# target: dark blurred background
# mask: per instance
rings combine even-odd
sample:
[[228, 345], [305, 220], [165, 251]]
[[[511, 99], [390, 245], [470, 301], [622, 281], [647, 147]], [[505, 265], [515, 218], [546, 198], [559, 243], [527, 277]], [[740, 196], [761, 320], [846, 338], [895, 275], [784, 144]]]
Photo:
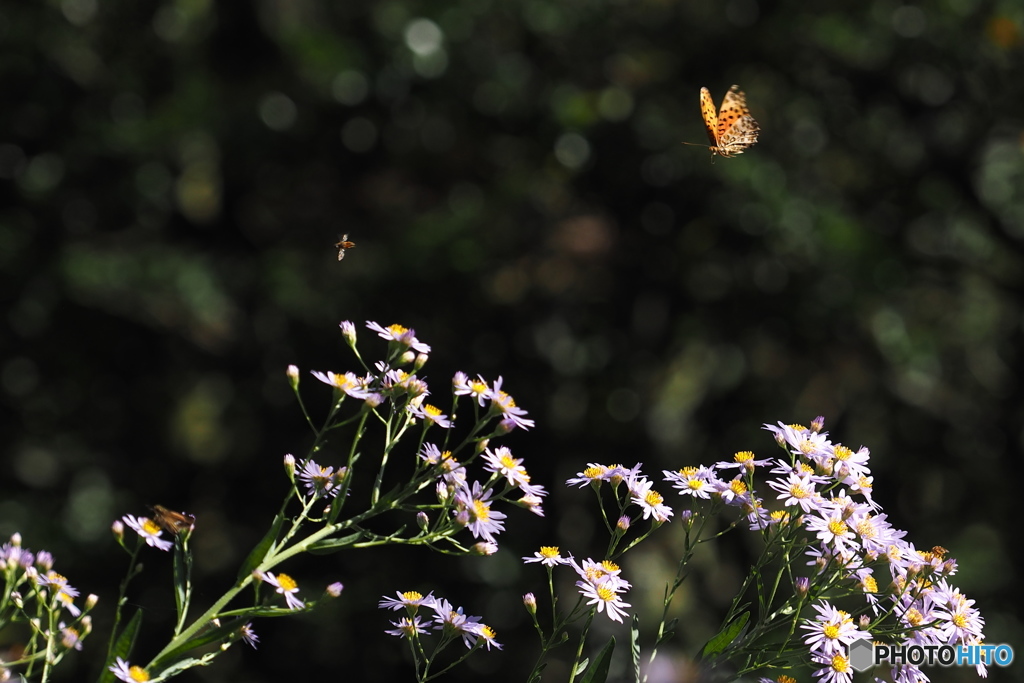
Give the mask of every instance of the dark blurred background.
[[[0, 379], [3, 476], [0, 480], [0, 533], [22, 532], [27, 547], [55, 552], [58, 570], [83, 592], [101, 594], [96, 633], [64, 668], [62, 680], [94, 680], [126, 557], [109, 536], [110, 521], [154, 502], [197, 514], [197, 603], [218, 596], [271, 518], [284, 490], [281, 456], [304, 453], [311, 439], [283, 374], [289, 362], [302, 367], [306, 403], [321, 414], [330, 394], [307, 370], [358, 370], [336, 327], [342, 319], [406, 324], [435, 349], [424, 372], [441, 396], [455, 370], [497, 378], [538, 423], [504, 441], [551, 493], [544, 520], [512, 508], [497, 557], [453, 559], [405, 549], [350, 552], [286, 565], [310, 598], [332, 580], [347, 584], [343, 597], [310, 616], [256, 623], [260, 650], [237, 647], [181, 681], [413, 680], [403, 643], [383, 634], [391, 614], [376, 610], [376, 598], [400, 590], [436, 591], [494, 626], [505, 651], [476, 655], [448, 680], [523, 680], [537, 651], [519, 596], [544, 590], [544, 571], [519, 561], [545, 543], [586, 558], [604, 551], [590, 494], [560, 485], [590, 462], [644, 463], [647, 473], [730, 458], [737, 449], [775, 454], [762, 422], [803, 422], [822, 414], [835, 441], [872, 448], [876, 498], [918, 547], [945, 546], [961, 563], [956, 581], [986, 616], [988, 642], [1021, 643], [1018, 523], [1024, 430], [1024, 299], [1024, 11], [1017, 0], [782, 2], [637, 0], [379, 1], [266, 0], [259, 2], [46, 0], [0, 8]], [[702, 552], [675, 607], [685, 626], [663, 648], [664, 680], [686, 680], [685, 663], [720, 620], [751, 549], [739, 538]], [[741, 86], [762, 129], [761, 142], [739, 158], [715, 160], [681, 141], [704, 143], [697, 92], [706, 85], [719, 100], [733, 82]], [[168, 557], [151, 551], [129, 600], [148, 609], [137, 660], [146, 662], [173, 627]], [[680, 546], [675, 525], [623, 561], [647, 630]], [[935, 681], [974, 680], [974, 670], [931, 670]], [[343, 232], [359, 245], [339, 264], [333, 244]], [[564, 648], [545, 680], [566, 680]], [[1019, 665], [989, 680], [1024, 680]]]

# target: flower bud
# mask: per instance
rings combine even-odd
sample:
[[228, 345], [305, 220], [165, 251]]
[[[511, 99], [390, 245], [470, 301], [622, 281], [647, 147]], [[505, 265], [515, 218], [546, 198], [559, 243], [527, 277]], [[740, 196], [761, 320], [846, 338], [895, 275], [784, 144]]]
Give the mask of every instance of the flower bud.
[[818, 433], [823, 429], [825, 420], [824, 416], [818, 416], [812, 421], [811, 426], [811, 431]]
[[85, 607], [86, 611], [91, 610], [97, 604], [99, 600], [99, 596], [93, 594], [89, 594], [86, 599], [85, 603]]
[[111, 526], [111, 530], [119, 542], [123, 539], [124, 533], [124, 523], [119, 519], [113, 522]]
[[293, 390], [297, 390], [299, 385], [299, 370], [297, 366], [293, 365], [288, 365], [286, 372], [288, 378], [289, 384]]
[[414, 372], [420, 370], [426, 363], [428, 359], [428, 354], [422, 353], [416, 355], [414, 362], [413, 367]]
[[92, 632], [92, 617], [88, 615], [81, 618], [80, 624], [83, 630], [83, 633], [87, 635]]
[[416, 517], [417, 524], [419, 528], [423, 531], [427, 531], [429, 527], [429, 519], [428, 515], [424, 511], [419, 511]]
[[343, 584], [340, 582], [335, 582], [327, 586], [326, 592], [330, 597], [335, 598], [340, 596], [344, 588]]
[[471, 553], [475, 555], [488, 556], [495, 554], [499, 548], [496, 543], [482, 541], [475, 544], [471, 547]]
[[38, 569], [44, 573], [49, 571], [53, 568], [54, 560], [53, 556], [50, 552], [43, 550], [37, 553], [35, 557], [35, 563]]
[[516, 425], [513, 419], [507, 418], [500, 421], [494, 431], [499, 435], [505, 435], [512, 432], [515, 428]]
[[22, 542], [22, 535], [18, 532], [11, 534], [10, 541], [11, 546], [16, 547], [20, 547]]
[[283, 461], [284, 467], [290, 480], [294, 478], [296, 462], [294, 455], [290, 454], [285, 454]]
[[21, 593], [18, 591], [13, 591], [10, 593], [10, 597], [13, 603], [20, 609], [24, 609], [24, 602]]
[[351, 321], [343, 321], [339, 324], [341, 329], [343, 338], [349, 347], [354, 348], [356, 343], [356, 329], [354, 325]]
[[631, 518], [627, 515], [621, 515], [617, 521], [616, 526], [616, 533], [621, 535], [626, 533], [629, 529], [631, 524]]
[[531, 615], [535, 615], [537, 608], [537, 602], [535, 597], [533, 593], [528, 593], [523, 596], [523, 603], [527, 610]]
[[795, 593], [797, 597], [802, 599], [809, 593], [810, 581], [808, 577], [797, 577], [795, 584]]
[[400, 357], [397, 364], [400, 365], [406, 365], [414, 362], [416, 358], [416, 353], [410, 350], [406, 350]]

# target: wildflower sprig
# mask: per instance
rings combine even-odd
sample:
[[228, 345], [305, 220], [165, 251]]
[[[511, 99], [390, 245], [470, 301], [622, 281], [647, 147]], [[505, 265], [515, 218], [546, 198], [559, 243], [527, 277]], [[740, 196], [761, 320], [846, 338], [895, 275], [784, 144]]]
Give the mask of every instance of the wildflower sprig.
[[[674, 579], [665, 586], [662, 615], [650, 654], [652, 662], [660, 644], [672, 635], [674, 623], [668, 620], [672, 598], [687, 577], [687, 566], [697, 546], [743, 526], [761, 537], [762, 547], [723, 619], [721, 630], [701, 650], [702, 666], [731, 679], [802, 666], [811, 669], [814, 679], [828, 683], [849, 683], [852, 676], [848, 647], [858, 641], [934, 645], [982, 644], [984, 621], [971, 602], [949, 583], [957, 565], [940, 546], [923, 552], [904, 540], [907, 532], [893, 528], [874, 497], [868, 448], [852, 449], [830, 440], [820, 417], [808, 428], [797, 425], [765, 425], [785, 452], [782, 458], [757, 459], [751, 451], [738, 451], [730, 461], [663, 472], [665, 482], [689, 504], [677, 516], [639, 468], [592, 463], [565, 484], [594, 489], [609, 537], [605, 560], [577, 562], [569, 556], [563, 563], [559, 550], [546, 547], [524, 562], [542, 563], [548, 571], [552, 606], [551, 631], [547, 636], [537, 619], [536, 599], [530, 593], [527, 605], [541, 639], [541, 654], [530, 680], [537, 680], [547, 652], [567, 638], [566, 627], [584, 614], [579, 609], [583, 599], [590, 608], [582, 633], [570, 681], [587, 666], [582, 647], [591, 621], [599, 612], [620, 623], [631, 614], [621, 597], [630, 589], [616, 561], [659, 527], [677, 517], [682, 525], [683, 549]], [[563, 615], [557, 609], [551, 571], [560, 564], [570, 564], [580, 576], [576, 606]], [[916, 665], [901, 663], [888, 672], [895, 681], [928, 680]], [[704, 535], [710, 519], [731, 508], [735, 510], [725, 530]], [[602, 666], [615, 643], [612, 639], [589, 667]], [[639, 621], [634, 614], [630, 635], [637, 643]], [[639, 672], [638, 647], [634, 645], [634, 666]]]
[[[146, 517], [125, 516], [115, 531], [132, 558], [128, 577], [122, 587], [121, 605], [130, 579], [140, 571], [136, 557], [147, 547], [174, 552], [178, 624], [171, 641], [144, 666], [130, 661], [130, 649], [138, 624], [137, 614], [122, 628], [120, 607], [108, 657], [108, 676], [125, 680], [165, 680], [188, 668], [209, 663], [221, 650], [208, 651], [211, 644], [220, 643], [223, 648], [241, 639], [254, 647], [259, 640], [251, 624], [254, 619], [312, 609], [316, 603], [298, 578], [276, 569], [298, 555], [383, 545], [421, 545], [448, 554], [494, 554], [508, 515], [500, 507], [521, 507], [541, 516], [545, 488], [532, 482], [520, 458], [491, 442], [517, 428], [527, 429], [534, 424], [502, 387], [502, 378], [488, 383], [479, 376], [468, 393], [464, 373], [457, 373], [450, 384], [450, 408], [435, 406], [428, 382], [418, 374], [429, 360], [430, 346], [420, 341], [411, 328], [367, 322], [367, 327], [388, 343], [382, 360], [368, 362], [360, 352], [356, 327], [347, 320], [340, 325], [343, 339], [355, 355], [360, 370], [311, 372], [315, 379], [332, 387], [332, 399], [323, 419], [314, 419], [301, 395], [301, 371], [289, 365], [286, 374], [313, 438], [304, 457], [284, 456], [287, 491], [269, 529], [240, 567], [236, 582], [201, 615], [189, 615], [191, 552], [187, 545], [190, 533], [177, 533]], [[434, 627], [442, 636], [433, 653], [426, 655], [417, 636], [428, 624], [414, 615], [393, 624], [396, 632], [410, 636], [421, 681], [436, 677], [477, 649], [499, 647], [490, 628], [444, 601], [431, 599], [423, 605], [434, 611]], [[460, 639], [469, 651], [438, 671], [437, 654]], [[458, 402], [472, 403], [474, 420], [463, 429], [455, 430]], [[381, 531], [379, 517], [396, 515], [405, 519], [389, 530]], [[135, 544], [124, 542], [124, 525], [135, 531]], [[341, 584], [332, 584], [324, 594], [335, 598]], [[251, 588], [251, 603], [241, 598]]]
[[[481, 617], [466, 615], [461, 607], [456, 608], [447, 600], [435, 597], [432, 592], [426, 596], [416, 591], [398, 592], [398, 598], [383, 596], [378, 606], [382, 609], [397, 611], [404, 609], [406, 616], [390, 623], [396, 628], [384, 632], [407, 641], [414, 661], [417, 681], [422, 683], [439, 677], [459, 664], [480, 648], [502, 649], [502, 645], [496, 641], [496, 632], [489, 626], [481, 622]], [[438, 662], [439, 655], [451, 645], [461, 641], [467, 650], [438, 670], [431, 671]], [[427, 653], [423, 637], [433, 631], [438, 632], [438, 639]], [[431, 610], [433, 615], [425, 618], [419, 614], [420, 608]]]
[[0, 595], [0, 629], [7, 633], [20, 634], [24, 640], [16, 658], [0, 662], [0, 680], [8, 680], [17, 675], [45, 681], [51, 680], [55, 666], [70, 652], [82, 649], [82, 641], [92, 632], [92, 620], [88, 613], [97, 603], [98, 597], [90, 594], [81, 605], [76, 604], [79, 592], [66, 578], [54, 570], [54, 557], [47, 551], [33, 552], [23, 547], [20, 534], [15, 533], [0, 548], [0, 569], [3, 573], [3, 591]]

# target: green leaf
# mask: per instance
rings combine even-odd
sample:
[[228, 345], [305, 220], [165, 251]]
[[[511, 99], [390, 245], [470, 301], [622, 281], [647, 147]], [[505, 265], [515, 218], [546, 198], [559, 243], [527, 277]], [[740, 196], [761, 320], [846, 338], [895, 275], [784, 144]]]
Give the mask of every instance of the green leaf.
[[578, 675], [584, 671], [585, 671], [589, 663], [589, 658], [586, 658], [580, 662], [577, 666], [575, 671], [573, 675]]
[[611, 637], [607, 643], [598, 655], [593, 664], [586, 672], [585, 676], [582, 678], [581, 683], [605, 683], [609, 672], [611, 657], [615, 644], [615, 638]]
[[630, 636], [630, 643], [635, 683], [640, 683], [640, 661], [641, 649], [639, 639], [639, 621], [638, 616], [634, 614], [631, 621]]
[[98, 683], [113, 683], [117, 680], [113, 673], [109, 670], [109, 666], [113, 665], [118, 657], [126, 661], [129, 660], [142, 619], [142, 610], [137, 610], [114, 643], [110, 651], [108, 660], [104, 664], [103, 671], [98, 679]]
[[674, 635], [678, 620], [677, 618], [672, 618], [665, 626], [661, 635], [655, 644], [655, 647], [659, 646]]
[[192, 566], [192, 555], [186, 546], [187, 541], [179, 537], [175, 542], [174, 549], [173, 572], [177, 618], [176, 634], [180, 632], [185, 622], [189, 605], [191, 592], [190, 578]]
[[731, 622], [724, 628], [706, 644], [702, 651], [701, 657], [704, 658], [714, 657], [724, 651], [741, 633], [749, 620], [750, 612], [744, 612]]
[[275, 518], [273, 524], [266, 534], [250, 553], [239, 569], [239, 573], [236, 580], [240, 582], [246, 577], [251, 574], [253, 570], [261, 564], [270, 550], [276, 542], [285, 519], [283, 515], [278, 514]]
[[363, 535], [360, 531], [341, 538], [333, 539], [327, 539], [313, 543], [306, 549], [312, 554], [322, 555], [336, 552], [352, 545], [360, 539]]

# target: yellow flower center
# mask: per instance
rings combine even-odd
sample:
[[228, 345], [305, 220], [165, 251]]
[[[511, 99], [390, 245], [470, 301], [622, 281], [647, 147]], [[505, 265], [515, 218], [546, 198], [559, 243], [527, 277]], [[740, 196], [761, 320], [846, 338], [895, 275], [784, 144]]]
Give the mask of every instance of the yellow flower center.
[[282, 590], [289, 592], [297, 590], [297, 582], [288, 575], [283, 573], [279, 573], [276, 578], [278, 583]]
[[645, 499], [646, 503], [651, 506], [655, 507], [663, 503], [663, 498], [658, 492], [651, 490], [646, 494]]
[[744, 463], [753, 460], [755, 456], [753, 452], [749, 451], [741, 451], [734, 454], [734, 461], [738, 463]]
[[144, 531], [151, 535], [157, 535], [161, 532], [161, 527], [154, 521], [146, 518], [142, 526]]
[[839, 520], [833, 520], [828, 523], [828, 528], [830, 532], [837, 536], [842, 536], [846, 534], [848, 530], [848, 526], [843, 521]]
[[423, 600], [423, 595], [416, 591], [408, 591], [403, 593], [402, 594], [402, 598], [409, 602], [413, 602]]
[[489, 505], [483, 501], [475, 500], [473, 503], [473, 508], [474, 516], [479, 520], [485, 520], [489, 519]]
[[560, 552], [559, 547], [555, 546], [542, 546], [540, 549], [540, 554], [544, 557], [549, 559], [554, 558], [559, 556]]
[[142, 667], [136, 666], [130, 666], [128, 673], [132, 680], [141, 683], [146, 682], [150, 680], [150, 676]]

